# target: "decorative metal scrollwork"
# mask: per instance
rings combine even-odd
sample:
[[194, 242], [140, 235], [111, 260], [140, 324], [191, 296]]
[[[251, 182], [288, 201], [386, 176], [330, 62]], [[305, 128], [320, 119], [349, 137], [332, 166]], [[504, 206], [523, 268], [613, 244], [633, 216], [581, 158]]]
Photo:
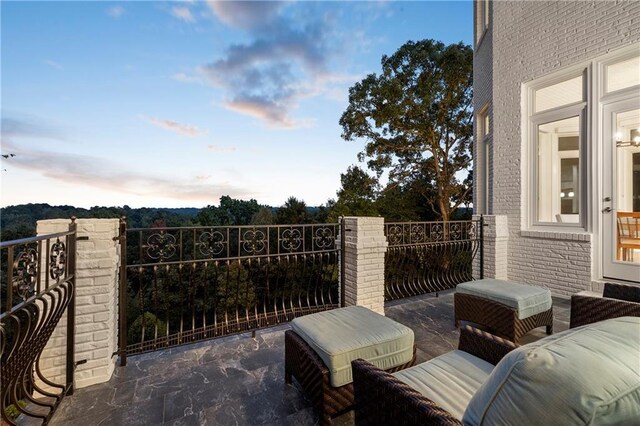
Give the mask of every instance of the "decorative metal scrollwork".
[[469, 239], [474, 240], [476, 237], [476, 222], [471, 222], [467, 224], [467, 234]]
[[162, 261], [169, 259], [175, 255], [176, 251], [176, 239], [173, 235], [162, 232], [150, 235], [147, 240], [147, 244], [145, 246], [147, 255], [150, 259]]
[[248, 254], [260, 254], [266, 249], [265, 232], [258, 230], [247, 230], [242, 235], [242, 247], [244, 251]]
[[59, 283], [61, 278], [65, 276], [66, 272], [66, 247], [64, 243], [57, 239], [55, 243], [51, 247], [50, 251], [49, 268], [49, 276], [57, 282], [55, 283]]
[[414, 224], [411, 226], [410, 233], [410, 241], [413, 243], [419, 243], [424, 242], [425, 238], [425, 231], [423, 225], [419, 224]]
[[38, 253], [33, 247], [19, 253], [13, 263], [14, 273], [12, 280], [13, 288], [17, 293], [24, 301], [34, 294], [38, 271]]
[[387, 232], [387, 236], [389, 244], [393, 245], [397, 245], [402, 243], [403, 237], [403, 229], [401, 225], [393, 225], [388, 227]]
[[316, 246], [320, 249], [326, 249], [332, 247], [335, 243], [335, 239], [334, 234], [332, 229], [328, 227], [324, 227], [316, 229], [315, 234], [315, 238]]
[[300, 230], [296, 229], [287, 229], [282, 232], [282, 239], [281, 243], [284, 250], [291, 252], [299, 249], [301, 245], [302, 241], [301, 234]]
[[224, 251], [226, 243], [225, 235], [219, 231], [212, 231], [210, 232], [204, 232], [200, 235], [199, 240], [198, 246], [200, 253], [206, 256], [215, 256], [219, 255]]
[[431, 240], [434, 241], [442, 241], [444, 236], [443, 227], [441, 224], [436, 224], [431, 227]]
[[462, 236], [462, 232], [461, 225], [460, 223], [451, 223], [449, 229], [449, 239], [452, 240], [460, 240]]

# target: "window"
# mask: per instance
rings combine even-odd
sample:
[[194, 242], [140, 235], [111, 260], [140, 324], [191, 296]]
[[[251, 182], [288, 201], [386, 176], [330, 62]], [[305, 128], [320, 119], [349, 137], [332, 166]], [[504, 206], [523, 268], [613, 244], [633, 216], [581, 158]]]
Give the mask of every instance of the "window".
[[531, 110], [530, 121], [532, 125], [532, 148], [531, 152], [532, 170], [531, 180], [532, 184], [532, 224], [537, 225], [562, 224], [564, 226], [579, 226], [583, 223], [582, 219], [584, 198], [583, 194], [584, 156], [583, 149], [585, 112], [586, 108], [584, 84], [586, 79], [583, 73], [571, 76], [560, 81], [555, 80], [543, 85], [536, 84], [531, 93]]
[[478, 43], [488, 28], [489, 24], [489, 0], [476, 0], [476, 43]]
[[564, 223], [579, 222], [580, 206], [580, 151], [579, 146], [580, 124], [580, 116], [576, 116], [538, 125], [538, 133], [537, 144], [538, 150], [537, 173], [537, 222], [555, 222]]
[[624, 89], [638, 85], [640, 85], [640, 73], [637, 72], [640, 68], [640, 57], [636, 56], [626, 60], [608, 65], [605, 69], [606, 77], [606, 92], [608, 93]]
[[480, 188], [482, 188], [482, 192], [478, 191], [478, 213], [489, 214], [489, 186], [490, 168], [489, 155], [490, 151], [489, 124], [489, 113], [488, 106], [484, 106], [477, 115], [477, 130], [480, 141], [478, 145], [479, 157], [477, 162], [477, 166], [479, 171], [478, 177], [480, 184]]

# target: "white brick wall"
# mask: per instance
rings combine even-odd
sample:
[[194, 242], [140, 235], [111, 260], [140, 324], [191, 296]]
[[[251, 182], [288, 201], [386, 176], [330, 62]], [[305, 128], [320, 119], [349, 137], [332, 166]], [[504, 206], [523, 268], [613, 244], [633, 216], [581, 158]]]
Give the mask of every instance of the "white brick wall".
[[[117, 236], [119, 221], [115, 219], [77, 219], [78, 237], [87, 236], [88, 240], [77, 241], [76, 315], [75, 358], [76, 362], [86, 360], [86, 363], [78, 365], [75, 372], [75, 388], [81, 388], [109, 380], [115, 366], [115, 358], [111, 354], [117, 350], [117, 319], [118, 273], [120, 255], [119, 244], [112, 239]], [[52, 378], [54, 382], [64, 383], [65, 371], [66, 319], [65, 313], [41, 357], [41, 366], [46, 377]], [[38, 221], [37, 226], [38, 236], [68, 230], [69, 220], [57, 219]]]
[[384, 234], [384, 219], [380, 217], [345, 217], [346, 234], [345, 239], [345, 249], [342, 255], [345, 256], [345, 306], [360, 305], [384, 315], [384, 259], [388, 243]]
[[[507, 259], [508, 255], [508, 245], [509, 239], [508, 216], [502, 216], [484, 215], [484, 222], [485, 224], [483, 232], [483, 261], [484, 265], [483, 278], [508, 279]], [[480, 278], [480, 253], [477, 253], [473, 262], [473, 276], [476, 280]], [[474, 215], [473, 220], [479, 220], [480, 216]]]
[[490, 28], [474, 55], [474, 107], [479, 108], [491, 98], [490, 118], [492, 143], [491, 168], [496, 171], [491, 179], [490, 210], [491, 214], [507, 216], [509, 233], [507, 264], [509, 280], [549, 287], [555, 295], [568, 295], [578, 291], [591, 289], [593, 264], [597, 260], [592, 256], [595, 236], [564, 233], [538, 233], [521, 231], [522, 217], [525, 212], [521, 204], [522, 183], [521, 166], [522, 151], [521, 132], [521, 84], [545, 76], [573, 64], [589, 60], [605, 53], [640, 41], [640, 2], [636, 1], [511, 1], [493, 1], [491, 5]]

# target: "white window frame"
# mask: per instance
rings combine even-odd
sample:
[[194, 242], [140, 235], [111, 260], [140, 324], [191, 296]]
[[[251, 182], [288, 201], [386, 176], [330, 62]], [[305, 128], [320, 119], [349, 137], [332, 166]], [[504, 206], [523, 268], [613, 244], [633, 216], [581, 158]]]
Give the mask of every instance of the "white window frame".
[[[528, 149], [522, 151], [527, 154], [523, 159], [524, 179], [522, 187], [526, 195], [523, 199], [523, 211], [529, 211], [522, 218], [526, 221], [524, 228], [536, 231], [550, 231], [587, 232], [589, 215], [588, 208], [588, 201], [590, 194], [588, 187], [587, 170], [590, 164], [589, 130], [590, 124], [588, 105], [590, 97], [590, 67], [581, 64], [550, 76], [538, 79], [524, 86], [525, 103], [523, 110], [523, 129], [526, 129]], [[542, 222], [538, 220], [538, 126], [547, 123], [578, 116], [580, 121], [579, 130], [579, 180], [580, 186], [579, 219], [577, 223]], [[534, 97], [537, 90], [583, 75], [583, 100], [558, 107], [534, 113]]]
[[483, 39], [489, 27], [490, 17], [490, 11], [489, 0], [475, 0], [475, 18], [476, 26], [475, 43], [477, 47]]
[[479, 155], [481, 162], [476, 163], [478, 168], [481, 172], [478, 177], [481, 185], [482, 185], [482, 196], [479, 200], [478, 212], [482, 214], [489, 214], [489, 169], [490, 165], [489, 160], [490, 138], [490, 128], [489, 105], [485, 104], [480, 110], [476, 117], [477, 122], [478, 141], [479, 139], [478, 150], [482, 153]]

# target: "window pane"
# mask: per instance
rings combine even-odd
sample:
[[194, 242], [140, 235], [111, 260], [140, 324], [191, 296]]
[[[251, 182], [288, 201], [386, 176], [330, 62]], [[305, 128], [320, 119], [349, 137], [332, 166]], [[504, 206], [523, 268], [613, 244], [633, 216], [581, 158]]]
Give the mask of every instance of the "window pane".
[[534, 112], [538, 112], [578, 102], [583, 100], [583, 79], [581, 75], [572, 79], [568, 80], [540, 89], [536, 90], [534, 97]]
[[606, 75], [606, 91], [610, 92], [634, 86], [640, 84], [640, 57], [636, 57], [628, 60], [607, 66]]
[[578, 223], [580, 211], [580, 193], [581, 195], [579, 162], [580, 154], [579, 144], [580, 130], [580, 120], [578, 116], [543, 124], [538, 126], [537, 202], [538, 206], [537, 219], [540, 222], [565, 223]]

